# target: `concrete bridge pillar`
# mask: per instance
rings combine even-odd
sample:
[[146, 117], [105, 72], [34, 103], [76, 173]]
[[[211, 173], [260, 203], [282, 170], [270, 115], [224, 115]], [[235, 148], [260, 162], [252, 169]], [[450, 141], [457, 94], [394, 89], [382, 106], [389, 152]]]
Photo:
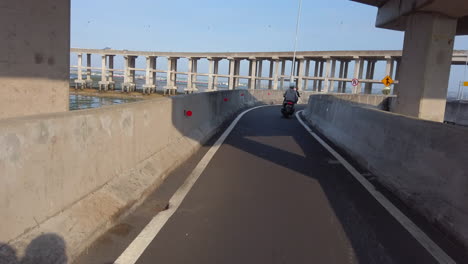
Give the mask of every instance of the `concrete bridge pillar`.
[[77, 88], [83, 89], [85, 85], [85, 81], [82, 78], [82, 53], [78, 53], [77, 55], [78, 59], [77, 72], [77, 79], [74, 81], [75, 85], [75, 89], [79, 89]]
[[334, 78], [336, 65], [336, 61], [335, 59], [327, 58], [326, 65], [326, 70], [324, 84], [324, 90], [322, 90], [326, 93], [333, 91], [334, 87], [334, 81], [329, 80], [330, 78]]
[[304, 63], [304, 59], [302, 58], [298, 58], [297, 61], [298, 65], [297, 68], [297, 72], [296, 77], [297, 75], [297, 81], [296, 86], [299, 91], [303, 90], [303, 85]]
[[108, 72], [109, 70], [108, 77], [108, 85], [109, 89], [115, 90], [114, 72], [114, 59], [115, 55], [108, 55]]
[[[339, 73], [338, 77], [341, 79], [345, 77], [343, 77], [344, 75], [344, 71], [345, 61], [343, 60], [341, 60], [339, 61], [340, 65], [339, 69]], [[338, 83], [338, 87], [337, 92], [340, 93], [342, 92], [343, 81], [339, 81]]]
[[219, 58], [215, 58], [217, 59], [214, 59], [214, 78], [213, 82], [214, 82], [213, 88], [214, 90], [218, 90], [218, 86], [219, 82], [218, 80], [219, 68], [219, 63], [220, 59]]
[[[234, 74], [235, 76], [239, 76], [240, 74], [240, 69], [241, 61], [242, 60], [238, 59], [233, 60], [235, 61], [234, 66], [235, 64], [234, 68], [235, 68]], [[234, 88], [240, 87], [239, 86], [240, 82], [240, 78], [238, 77], [234, 77]]]
[[[348, 77], [349, 65], [350, 61], [346, 60], [348, 61], [344, 61], [344, 67], [343, 71], [342, 78], [347, 79]], [[342, 81], [341, 84], [341, 90], [338, 92], [345, 93], [346, 93], [346, 86], [347, 82], [346, 81]]]
[[[345, 79], [347, 78], [348, 72], [349, 61], [343, 60], [340, 63], [340, 69], [339, 78], [341, 79]], [[338, 92], [341, 93], [345, 93], [346, 91], [346, 81], [339, 81], [338, 88]]]
[[[325, 61], [321, 60], [319, 62], [319, 68], [318, 77], [319, 77], [323, 78], [324, 76], [324, 67]], [[323, 80], [319, 80], [318, 82], [318, 86], [317, 91], [321, 92], [323, 88], [322, 86]]]
[[273, 87], [273, 73], [274, 69], [273, 60], [272, 59], [268, 60], [269, 62], [269, 76], [270, 80], [268, 82], [268, 89], [270, 89], [270, 91]]
[[156, 89], [156, 71], [155, 73], [156, 67], [156, 61], [157, 57], [153, 56], [147, 56], [146, 59], [145, 83], [145, 85], [143, 85], [143, 94], [148, 93], [148, 94], [153, 93]]
[[[401, 59], [395, 59], [394, 62], [396, 64], [395, 67], [395, 80], [399, 80], [400, 79]], [[398, 90], [399, 84], [397, 83], [393, 85], [393, 94], [396, 95], [398, 94]]]
[[[362, 58], [356, 57], [355, 58], [355, 62], [354, 75], [353, 77], [359, 80], [361, 80], [362, 79], [364, 62]], [[353, 88], [353, 93], [357, 94], [361, 92], [362, 87], [360, 81], [359, 84]]]
[[393, 78], [393, 72], [394, 64], [394, 60], [392, 58], [388, 57], [386, 57], [386, 67], [385, 74]]
[[135, 90], [136, 85], [135, 80], [135, 70], [136, 60], [137, 56], [133, 56], [127, 55], [128, 56], [124, 56], [124, 82], [122, 85], [122, 91], [126, 92], [130, 92]]
[[249, 89], [254, 90], [256, 85], [256, 70], [257, 62], [255, 57], [250, 57], [249, 60], [249, 74], [250, 78], [248, 82]]
[[[304, 75], [305, 77], [309, 77], [310, 76], [309, 72], [310, 74], [310, 61], [311, 63], [310, 59], [307, 59], [305, 63], [306, 64], [305, 67], [305, 71]], [[306, 78], [304, 81], [304, 90], [308, 90], [308, 86], [309, 80]]]
[[106, 61], [107, 57], [106, 55], [102, 55], [101, 58], [101, 82], [100, 80], [98, 84], [99, 86], [99, 91], [103, 90], [106, 91], [108, 90], [107, 70], [106, 65]]
[[282, 60], [281, 61], [281, 70], [280, 85], [280, 89], [284, 89], [284, 78], [283, 76], [285, 75], [286, 65], [286, 60], [284, 59]]
[[[257, 78], [261, 78], [262, 77], [262, 73], [263, 59], [258, 59], [257, 62]], [[257, 82], [256, 87], [257, 89], [261, 89], [262, 88], [261, 85], [261, 79], [256, 80]]]
[[[366, 78], [368, 80], [373, 80], [374, 76], [376, 60], [369, 60], [367, 61]], [[373, 83], [366, 83], [365, 86], [365, 94], [372, 94], [372, 91]]]
[[131, 91], [135, 91], [136, 89], [136, 73], [135, 69], [136, 65], [136, 60], [137, 56], [131, 56], [130, 59], [130, 82], [132, 83], [131, 90]]
[[194, 63], [193, 58], [189, 57], [188, 60], [188, 67], [187, 82], [187, 86], [185, 90], [187, 94], [188, 93], [192, 92], [192, 88], [193, 84], [192, 83], [193, 71], [193, 67]]
[[78, 53], [78, 74], [77, 79], [81, 81], [82, 79], [82, 55], [83, 55], [82, 53]]
[[92, 88], [93, 84], [92, 78], [92, 54], [87, 54], [87, 59], [86, 76], [86, 87], [88, 88]]
[[234, 88], [234, 84], [235, 66], [235, 62], [234, 58], [230, 57], [228, 57], [229, 63], [229, 75], [228, 88], [229, 90], [233, 90]]
[[197, 81], [198, 73], [198, 62], [200, 58], [193, 58], [192, 76], [192, 92], [194, 91], [198, 91], [196, 81]]
[[279, 70], [279, 59], [277, 58], [273, 58], [274, 69], [273, 76], [273, 90], [278, 90], [278, 86]]
[[455, 37], [457, 26], [457, 19], [433, 13], [414, 13], [408, 17], [406, 27], [400, 77], [395, 112], [405, 115], [416, 117], [423, 119], [442, 122], [444, 118], [449, 77]]
[[[319, 70], [320, 64], [321, 63], [317, 60], [314, 60], [314, 75], [312, 76], [317, 77], [318, 77]], [[315, 80], [314, 78], [313, 85], [313, 91], [318, 91], [318, 80]]]
[[178, 58], [172, 57], [168, 57], [167, 71], [166, 84], [164, 94], [168, 93], [170, 96], [170, 94], [174, 94], [175, 96], [177, 89], [176, 83], [177, 77], [176, 73], [177, 71], [177, 64]]
[[209, 66], [208, 73], [208, 85], [207, 89], [210, 91], [214, 90], [213, 84], [214, 72], [214, 59], [210, 57], [208, 57]]
[[199, 58], [195, 58], [189, 57], [188, 60], [188, 68], [187, 81], [187, 85], [186, 90], [185, 88], [186, 93], [192, 93], [197, 90], [195, 82], [196, 82], [197, 76], [198, 66], [198, 62]]

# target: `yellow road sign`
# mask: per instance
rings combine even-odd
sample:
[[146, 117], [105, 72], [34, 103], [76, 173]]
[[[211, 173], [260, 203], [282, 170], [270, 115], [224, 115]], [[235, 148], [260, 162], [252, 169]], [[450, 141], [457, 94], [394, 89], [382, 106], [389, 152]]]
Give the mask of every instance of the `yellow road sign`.
[[384, 79], [383, 78], [381, 82], [386, 86], [390, 86], [389, 85], [393, 84], [394, 81], [393, 81], [391, 77], [387, 75]]
[[468, 82], [463, 82], [463, 86], [468, 86]]

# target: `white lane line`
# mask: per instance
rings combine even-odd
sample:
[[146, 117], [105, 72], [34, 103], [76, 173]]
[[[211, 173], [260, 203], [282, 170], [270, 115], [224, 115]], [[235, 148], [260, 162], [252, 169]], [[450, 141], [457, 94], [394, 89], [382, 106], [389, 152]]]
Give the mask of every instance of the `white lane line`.
[[297, 119], [308, 132], [325, 148], [353, 175], [356, 180], [360, 182], [369, 193], [393, 216], [416, 240], [440, 263], [449, 264], [455, 264], [456, 262], [449, 256], [433, 241], [414, 223], [395, 206], [368, 181], [349, 163], [338, 153], [332, 148], [316, 134], [312, 131], [308, 125], [301, 119], [300, 114], [303, 110], [296, 113]]
[[169, 219], [176, 211], [188, 193], [220, 147], [242, 117], [250, 111], [261, 107], [265, 107], [269, 105], [264, 105], [251, 108], [241, 113], [237, 117], [203, 157], [185, 181], [171, 198], [169, 202], [169, 208], [166, 210], [158, 213], [139, 234], [119, 257], [113, 264], [134, 264], [143, 253], [148, 246], [157, 235], [162, 228]]

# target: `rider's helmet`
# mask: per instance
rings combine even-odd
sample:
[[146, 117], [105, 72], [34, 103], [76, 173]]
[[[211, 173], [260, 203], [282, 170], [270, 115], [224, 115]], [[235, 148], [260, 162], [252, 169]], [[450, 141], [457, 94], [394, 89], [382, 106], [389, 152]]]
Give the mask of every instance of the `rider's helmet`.
[[296, 87], [296, 83], [294, 82], [290, 82], [289, 88], [291, 89], [295, 89]]

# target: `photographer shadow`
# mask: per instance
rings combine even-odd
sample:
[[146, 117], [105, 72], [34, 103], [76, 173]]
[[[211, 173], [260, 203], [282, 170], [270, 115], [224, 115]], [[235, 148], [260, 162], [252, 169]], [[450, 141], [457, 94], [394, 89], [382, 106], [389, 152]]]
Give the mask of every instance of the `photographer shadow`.
[[0, 243], [0, 264], [65, 264], [69, 262], [66, 253], [66, 243], [61, 237], [55, 234], [49, 233], [48, 234], [44, 234], [32, 240], [26, 248], [24, 256], [20, 259], [18, 258], [16, 250], [9, 245]]

